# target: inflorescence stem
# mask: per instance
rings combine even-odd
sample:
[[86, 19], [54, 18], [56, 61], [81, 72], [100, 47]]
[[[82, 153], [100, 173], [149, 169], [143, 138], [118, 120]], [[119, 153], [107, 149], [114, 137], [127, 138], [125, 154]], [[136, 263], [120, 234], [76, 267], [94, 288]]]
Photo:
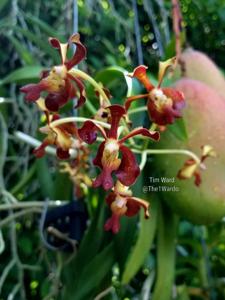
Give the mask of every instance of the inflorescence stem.
[[80, 70], [76, 69], [71, 69], [69, 72], [71, 75], [76, 77], [77, 76], [87, 81], [93, 86], [95, 87], [95, 88], [103, 98], [106, 101], [111, 105], [109, 99], [104, 90], [99, 83], [98, 83], [90, 76], [84, 72]]
[[147, 159], [147, 155], [152, 154], [181, 154], [189, 156], [193, 159], [195, 160], [198, 165], [201, 165], [201, 161], [199, 157], [194, 153], [192, 151], [180, 149], [150, 149], [142, 151], [141, 150], [133, 149], [133, 152], [139, 154], [141, 154], [141, 158], [140, 169], [142, 170], [144, 167], [146, 163]]
[[[90, 119], [89, 118], [79, 117], [65, 117], [67, 118], [63, 118], [52, 122], [50, 124], [51, 127], [55, 127], [66, 123], [75, 122], [81, 122], [90, 121]], [[92, 122], [102, 126], [103, 127], [107, 128], [109, 129], [111, 125], [104, 122], [92, 119], [91, 120]]]

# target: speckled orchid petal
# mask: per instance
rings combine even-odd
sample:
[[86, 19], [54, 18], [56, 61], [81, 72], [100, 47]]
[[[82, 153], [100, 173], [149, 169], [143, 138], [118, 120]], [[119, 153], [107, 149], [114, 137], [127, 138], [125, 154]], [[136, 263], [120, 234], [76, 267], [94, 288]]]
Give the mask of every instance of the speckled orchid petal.
[[96, 156], [93, 160], [93, 164], [96, 166], [97, 166], [102, 169], [103, 168], [101, 159], [102, 159], [104, 149], [105, 143], [106, 142], [102, 142], [99, 146]]
[[119, 123], [121, 119], [126, 113], [125, 109], [123, 106], [119, 105], [113, 105], [106, 108], [110, 110], [110, 118], [111, 128], [108, 130], [107, 135], [108, 138], [112, 138], [117, 139], [117, 134]]
[[201, 175], [199, 171], [197, 171], [194, 173], [195, 181], [194, 182], [197, 187], [199, 187], [202, 182]]
[[58, 147], [56, 151], [56, 154], [58, 158], [62, 160], [67, 159], [71, 158], [70, 157], [69, 150], [63, 150], [62, 148]]
[[72, 145], [71, 134], [64, 129], [63, 128], [63, 127], [58, 126], [51, 129], [53, 133], [55, 136], [54, 145], [55, 145], [63, 150], [69, 150]]
[[38, 158], [40, 158], [44, 156], [45, 154], [45, 148], [50, 144], [47, 138], [45, 139], [44, 139], [41, 145], [33, 150], [33, 154]]
[[66, 61], [66, 57], [68, 48], [68, 43], [60, 43], [60, 41], [56, 38], [49, 38], [49, 42], [53, 48], [57, 49], [59, 51], [61, 58], [62, 65], [63, 63], [64, 65]]
[[126, 140], [134, 136], [140, 135], [148, 137], [152, 139], [153, 140], [158, 141], [160, 138], [160, 133], [156, 131], [151, 131], [146, 128], [140, 127], [138, 128], [137, 128], [132, 131], [127, 135], [125, 136], [121, 139], [119, 141], [120, 144], [124, 143]]
[[81, 106], [85, 103], [86, 99], [86, 95], [85, 88], [81, 80], [75, 77], [68, 73], [68, 77], [75, 82], [79, 90], [79, 97], [77, 101], [77, 103], [74, 108], [77, 108]]
[[145, 213], [145, 217], [146, 219], [149, 218], [149, 213], [148, 208], [149, 210], [149, 204], [148, 202], [143, 200], [139, 198], [133, 197], [127, 197], [127, 202], [126, 207], [127, 205], [127, 210], [125, 214], [126, 216], [131, 217], [137, 214], [142, 206], [142, 209], [143, 207]]
[[135, 157], [135, 156], [127, 146], [121, 145], [120, 148], [121, 153], [122, 151], [122, 156], [121, 163], [118, 169], [115, 173], [117, 177], [121, 183], [127, 186], [129, 186], [135, 183], [136, 180], [140, 173], [140, 169]]
[[111, 231], [115, 234], [119, 232], [120, 228], [120, 216], [119, 216], [116, 214], [112, 214], [112, 215], [106, 222], [104, 226], [105, 231]]
[[159, 62], [159, 66], [158, 81], [158, 87], [160, 87], [163, 79], [168, 69], [174, 65], [175, 65], [176, 61], [176, 57], [174, 57], [172, 58], [167, 60], [163, 62]]
[[80, 37], [79, 33], [76, 33], [71, 36], [69, 40], [69, 43], [72, 43], [76, 45], [76, 49], [74, 54], [72, 58], [64, 63], [68, 70], [69, 70], [74, 66], [80, 63], [86, 56], [86, 52], [87, 52], [85, 47], [80, 41]]
[[73, 85], [71, 84], [70, 80], [66, 78], [65, 81], [65, 85], [59, 92], [51, 93], [48, 94], [45, 100], [45, 104], [48, 110], [52, 112], [56, 112], [62, 107], [66, 104], [68, 103], [68, 101], [76, 95], [76, 91]]
[[106, 137], [106, 135], [104, 129], [100, 126], [95, 124], [94, 122], [90, 121], [86, 121], [82, 127], [83, 128], [78, 129], [78, 133], [80, 137], [85, 143], [90, 144], [94, 143], [96, 141], [97, 137], [97, 133], [99, 130], [105, 139]]
[[143, 65], [139, 65], [141, 66], [136, 67], [131, 75], [129, 76], [137, 78], [145, 87], [147, 91], [151, 91], [154, 87], [150, 80], [149, 79], [147, 75], [146, 69], [147, 71], [148, 67]]
[[75, 124], [71, 122], [67, 123], [65, 123], [58, 126], [59, 129], [63, 131], [68, 133], [69, 134], [74, 137], [78, 137], [78, 130]]
[[96, 187], [103, 186], [104, 189], [107, 190], [113, 187], [113, 181], [111, 173], [118, 169], [120, 164], [121, 164], [121, 160], [118, 158], [119, 152], [119, 147], [118, 145], [114, 145], [115, 140], [111, 141], [110, 139], [102, 143], [99, 147], [96, 157], [93, 162], [95, 166], [96, 164], [101, 170], [101, 172], [97, 177], [93, 183], [93, 187]]
[[104, 168], [103, 168], [101, 172], [94, 181], [93, 183], [93, 187], [96, 188], [101, 186], [105, 189], [103, 190], [108, 190], [112, 188], [114, 184], [113, 180], [112, 175], [111, 176], [113, 170], [108, 169]]
[[20, 88], [20, 91], [26, 94], [25, 99], [26, 101], [30, 102], [34, 102], [40, 98], [41, 94], [41, 92], [47, 90], [48, 87], [47, 86], [45, 83], [45, 82], [40, 81], [39, 83], [35, 84], [28, 84]]
[[111, 205], [114, 201], [116, 197], [116, 193], [112, 192], [110, 192], [107, 196], [105, 200], [108, 206], [110, 207]]

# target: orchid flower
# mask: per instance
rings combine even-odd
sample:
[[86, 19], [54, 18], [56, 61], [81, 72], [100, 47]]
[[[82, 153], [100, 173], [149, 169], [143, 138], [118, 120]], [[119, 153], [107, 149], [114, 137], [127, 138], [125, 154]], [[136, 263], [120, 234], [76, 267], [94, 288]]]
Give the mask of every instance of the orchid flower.
[[181, 118], [181, 111], [184, 107], [185, 103], [183, 94], [179, 91], [173, 88], [161, 88], [162, 82], [168, 68], [174, 64], [175, 58], [173, 58], [161, 63], [160, 61], [158, 79], [158, 83], [157, 88], [153, 85], [147, 76], [146, 69], [147, 71], [148, 67], [141, 65], [134, 69], [134, 72], [129, 76], [136, 78], [143, 84], [148, 93], [144, 94], [130, 97], [125, 101], [125, 107], [127, 111], [132, 102], [141, 99], [146, 98], [148, 111], [150, 118], [155, 124], [159, 125], [163, 125], [172, 124], [176, 118]]
[[198, 164], [194, 159], [190, 159], [185, 162], [184, 165], [178, 173], [177, 177], [180, 179], [188, 179], [194, 176], [195, 177], [195, 181], [194, 181], [196, 186], [200, 186], [201, 182], [202, 182], [201, 177], [200, 169], [204, 169], [203, 170], [206, 168], [204, 164], [203, 163], [207, 157], [215, 157], [216, 155], [216, 153], [211, 145], [205, 145], [201, 147], [202, 149], [202, 154], [200, 162]]
[[[134, 155], [130, 149], [124, 145], [124, 142], [133, 136], [140, 135], [146, 136], [158, 142], [160, 136], [159, 132], [153, 131], [140, 127], [135, 129], [125, 136], [119, 139], [118, 134], [118, 128], [121, 118], [127, 113], [122, 105], [112, 105], [107, 108], [110, 112], [110, 123], [111, 127], [107, 130], [91, 121], [86, 121], [81, 129], [77, 129], [81, 139], [88, 144], [91, 144], [96, 141], [98, 131], [102, 134], [104, 141], [100, 145], [96, 156], [93, 161], [94, 165], [100, 167], [101, 172], [93, 182], [93, 186], [96, 187], [103, 186], [104, 189], [107, 190], [113, 187], [113, 182], [112, 173], [113, 171], [122, 184], [129, 186], [133, 184], [140, 173], [139, 166]], [[120, 153], [123, 154], [121, 158], [119, 157]]]
[[[79, 136], [78, 135], [76, 126], [72, 122], [53, 127], [51, 125], [49, 121], [49, 124], [46, 126], [39, 129], [41, 133], [47, 134], [47, 136], [43, 141], [41, 145], [33, 151], [33, 152], [37, 158], [41, 158], [45, 153], [45, 148], [50, 145], [55, 145], [56, 147], [56, 154], [59, 159], [67, 159], [70, 157], [69, 150], [73, 145], [75, 140], [73, 139], [75, 138], [79, 140]], [[60, 116], [55, 114], [55, 115], [48, 117], [53, 121], [57, 120], [61, 117]]]
[[106, 201], [112, 212], [112, 216], [107, 220], [104, 227], [106, 231], [107, 231], [111, 230], [114, 234], [118, 232], [120, 228], [120, 218], [124, 215], [128, 217], [132, 217], [138, 213], [141, 207], [144, 209], [146, 219], [149, 218], [149, 211], [148, 213], [149, 204], [148, 202], [138, 198], [132, 196], [132, 192], [128, 190], [129, 187], [122, 185], [118, 180], [112, 192], [107, 196]]
[[[85, 101], [85, 93], [84, 86], [80, 79], [71, 75], [69, 71], [76, 65], [82, 61], [86, 56], [86, 49], [84, 45], [80, 42], [80, 34], [73, 34], [69, 39], [68, 43], [61, 43], [58, 39], [54, 38], [50, 38], [49, 41], [52, 47], [57, 49], [59, 51], [61, 58], [61, 65], [54, 66], [50, 71], [46, 71], [42, 72], [40, 82], [36, 84], [30, 84], [23, 86], [20, 90], [26, 94], [25, 99], [29, 102], [35, 102], [41, 97], [41, 93], [45, 92], [47, 94], [45, 98], [45, 105], [48, 110], [52, 112], [57, 112], [59, 108], [63, 106], [71, 99], [77, 95], [77, 87], [79, 90], [79, 98], [76, 107], [83, 105]], [[70, 44], [76, 45], [76, 50], [71, 59], [68, 60], [66, 57], [68, 48]]]

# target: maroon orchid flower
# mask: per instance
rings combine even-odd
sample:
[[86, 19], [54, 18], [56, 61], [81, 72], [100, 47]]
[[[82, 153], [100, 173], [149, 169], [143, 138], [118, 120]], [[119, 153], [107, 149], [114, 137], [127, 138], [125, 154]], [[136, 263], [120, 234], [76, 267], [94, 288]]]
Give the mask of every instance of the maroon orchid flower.
[[[79, 139], [79, 138], [76, 126], [72, 123], [67, 123], [52, 127], [50, 123], [47, 126], [40, 128], [40, 132], [47, 134], [47, 136], [43, 141], [41, 145], [33, 151], [33, 152], [37, 158], [41, 158], [45, 153], [45, 148], [50, 145], [55, 145], [56, 147], [56, 154], [59, 159], [67, 159], [70, 157], [69, 150], [72, 146], [74, 142], [74, 138]], [[53, 115], [50, 121], [54, 121], [60, 119], [59, 115]]]
[[123, 185], [118, 181], [117, 182], [112, 192], [107, 196], [106, 201], [112, 212], [112, 216], [107, 220], [104, 227], [106, 231], [110, 231], [111, 230], [114, 234], [118, 232], [120, 228], [120, 218], [124, 215], [128, 217], [131, 217], [137, 214], [141, 208], [141, 206], [144, 210], [146, 219], [149, 218], [149, 214], [148, 210], [149, 206], [149, 203], [141, 199], [132, 196], [132, 192], [128, 190], [128, 187]]
[[[127, 146], [123, 145], [126, 140], [136, 135], [143, 135], [157, 141], [160, 136], [158, 132], [148, 130], [148, 129], [139, 127], [135, 129], [121, 139], [118, 139], [118, 128], [121, 118], [126, 114], [124, 107], [120, 105], [113, 105], [108, 107], [110, 114], [110, 120], [111, 128], [106, 130], [92, 121], [86, 121], [81, 129], [78, 130], [80, 138], [86, 143], [91, 144], [97, 139], [97, 133], [99, 130], [105, 140], [105, 141], [100, 144], [96, 157], [93, 161], [94, 165], [99, 167], [102, 170], [93, 183], [94, 188], [102, 185], [105, 190], [107, 190], [113, 187], [113, 182], [112, 173], [114, 172], [116, 176], [120, 181], [120, 182], [126, 186], [132, 185], [136, 180], [140, 172], [139, 166], [137, 163], [135, 156]], [[120, 153], [123, 155], [119, 158]]]
[[147, 106], [149, 115], [152, 121], [158, 125], [163, 125], [172, 124], [176, 118], [180, 118], [182, 116], [180, 111], [184, 108], [185, 104], [184, 98], [182, 93], [172, 88], [161, 88], [161, 84], [166, 72], [168, 68], [174, 64], [175, 58], [173, 58], [164, 62], [160, 62], [159, 69], [158, 82], [158, 86], [156, 87], [152, 84], [147, 76], [146, 70], [149, 68], [143, 65], [138, 66], [130, 76], [136, 78], [143, 84], [146, 89], [148, 93], [127, 98], [125, 105], [127, 111], [131, 103], [139, 99], [147, 98]]
[[[42, 91], [48, 94], [45, 98], [45, 105], [48, 110], [52, 112], [57, 112], [59, 108], [63, 106], [71, 99], [77, 95], [77, 87], [79, 91], [79, 98], [76, 107], [83, 105], [85, 101], [85, 93], [84, 86], [80, 79], [71, 75], [69, 71], [72, 67], [76, 65], [84, 59], [86, 55], [86, 49], [84, 45], [80, 42], [80, 34], [73, 34], [70, 38], [68, 43], [60, 43], [58, 39], [54, 38], [50, 38], [49, 41], [52, 47], [56, 48], [59, 52], [61, 57], [61, 65], [55, 66], [49, 71], [42, 72], [40, 82], [36, 84], [30, 84], [26, 85], [19, 90], [26, 94], [25, 99], [30, 102], [36, 102], [41, 96]], [[66, 56], [68, 48], [71, 43], [76, 45], [76, 51], [71, 59], [67, 60]]]
[[205, 145], [201, 147], [202, 149], [202, 155], [200, 161], [198, 162], [193, 159], [189, 159], [185, 162], [183, 167], [179, 171], [177, 177], [180, 179], [188, 179], [192, 177], [196, 178], [195, 179], [194, 182], [196, 186], [200, 186], [200, 185], [202, 182], [200, 170], [204, 170], [206, 168], [204, 164], [203, 163], [207, 157], [215, 157], [216, 155], [216, 153], [211, 145]]

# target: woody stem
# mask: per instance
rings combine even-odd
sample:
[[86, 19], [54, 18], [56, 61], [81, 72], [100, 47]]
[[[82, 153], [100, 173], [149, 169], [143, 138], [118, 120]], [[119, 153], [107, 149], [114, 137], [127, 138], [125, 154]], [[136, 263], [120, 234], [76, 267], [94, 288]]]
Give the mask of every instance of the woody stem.
[[95, 88], [99, 93], [105, 101], [107, 101], [110, 106], [110, 102], [108, 97], [104, 91], [104, 90], [99, 83], [98, 83], [90, 76], [84, 72], [80, 70], [76, 69], [72, 69], [68, 72], [73, 76], [77, 76], [89, 82], [91, 85], [95, 87]]

